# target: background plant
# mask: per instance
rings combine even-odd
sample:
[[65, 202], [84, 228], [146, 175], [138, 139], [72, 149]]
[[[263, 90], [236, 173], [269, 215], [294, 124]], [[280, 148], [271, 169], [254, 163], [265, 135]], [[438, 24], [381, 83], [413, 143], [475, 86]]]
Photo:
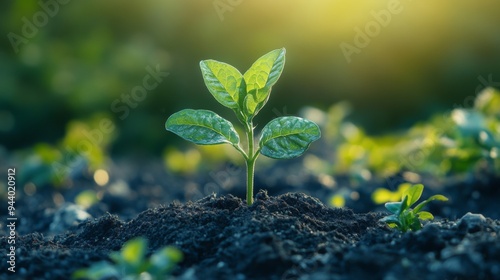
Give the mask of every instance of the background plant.
[[409, 230], [416, 231], [422, 228], [421, 220], [431, 220], [435, 218], [430, 212], [422, 211], [422, 208], [426, 206], [430, 202], [434, 200], [446, 201], [448, 200], [445, 196], [438, 194], [439, 195], [434, 195], [418, 204], [414, 209], [410, 207], [417, 202], [420, 198], [424, 188], [423, 184], [417, 184], [408, 188], [403, 194], [401, 202], [389, 202], [384, 205], [392, 214], [381, 219], [382, 222], [386, 222], [390, 227], [399, 229], [400, 231], [405, 232]]
[[430, 174], [439, 179], [449, 175], [459, 175], [471, 174], [480, 169], [486, 170], [491, 174], [499, 175], [500, 163], [500, 92], [492, 88], [486, 88], [478, 94], [470, 108], [456, 108], [444, 114], [436, 114], [429, 119], [418, 123], [407, 129], [373, 136], [366, 133], [363, 128], [354, 123], [349, 119], [350, 107], [347, 103], [343, 102], [334, 105], [326, 112], [310, 109], [305, 111], [305, 118], [313, 114], [320, 115], [322, 129], [325, 135], [324, 140], [327, 147], [321, 158], [315, 158], [311, 161], [311, 171], [337, 175], [348, 175], [353, 183], [365, 182], [374, 176], [384, 178], [394, 176], [401, 172], [409, 171], [420, 174]]
[[110, 257], [113, 262], [104, 261], [93, 264], [91, 267], [78, 270], [73, 275], [73, 279], [107, 279], [113, 277], [126, 280], [151, 279], [157, 280], [169, 278], [176, 264], [182, 260], [183, 256], [182, 252], [175, 248], [170, 246], [160, 249], [148, 258], [146, 258], [148, 243], [146, 239], [140, 237], [128, 241], [124, 244], [121, 251], [111, 253]]
[[272, 87], [277, 81], [283, 70], [285, 62], [285, 49], [281, 48], [270, 52], [256, 60], [253, 64], [243, 75], [235, 68], [228, 64], [213, 60], [200, 61], [200, 65], [205, 83], [210, 92], [216, 100], [224, 106], [233, 110], [237, 118], [244, 127], [247, 143], [246, 151], [241, 148], [239, 136], [231, 122], [208, 110], [200, 110], [186, 109], [178, 112], [169, 117], [165, 125], [166, 129], [194, 143], [201, 145], [211, 145], [227, 143], [233, 146], [245, 159], [247, 170], [247, 204], [251, 205], [253, 201], [254, 173], [255, 163], [260, 153], [266, 156], [277, 159], [287, 159], [299, 156], [308, 148], [311, 143], [320, 137], [320, 129], [315, 123], [299, 117], [279, 117], [268, 123], [262, 130], [257, 148], [254, 141], [254, 130], [253, 119], [268, 101]]

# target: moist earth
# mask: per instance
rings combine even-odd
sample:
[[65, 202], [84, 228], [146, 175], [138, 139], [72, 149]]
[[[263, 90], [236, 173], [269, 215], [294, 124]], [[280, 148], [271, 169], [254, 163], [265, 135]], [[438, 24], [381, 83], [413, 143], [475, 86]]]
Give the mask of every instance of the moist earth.
[[[68, 228], [62, 233], [55, 234], [48, 231], [49, 226], [41, 214], [37, 232], [19, 234], [16, 241], [16, 273], [8, 275], [6, 262], [1, 263], [1, 279], [67, 279], [76, 269], [88, 266], [97, 261], [107, 260], [110, 252], [120, 250], [123, 244], [134, 237], [143, 236], [149, 240], [149, 254], [166, 245], [177, 246], [184, 254], [184, 259], [173, 273], [179, 279], [428, 279], [500, 279], [500, 223], [483, 215], [468, 213], [456, 220], [438, 219], [425, 225], [421, 231], [402, 233], [389, 228], [378, 220], [388, 214], [384, 212], [356, 213], [347, 208], [334, 208], [325, 205], [318, 199], [299, 192], [270, 196], [264, 190], [255, 195], [255, 203], [249, 207], [240, 198], [230, 195], [217, 196], [213, 194], [197, 201], [184, 203], [174, 202], [168, 205], [149, 208], [129, 219], [107, 213], [95, 219], [89, 219], [77, 226]], [[6, 236], [0, 239], [0, 254], [5, 256], [9, 247]]]

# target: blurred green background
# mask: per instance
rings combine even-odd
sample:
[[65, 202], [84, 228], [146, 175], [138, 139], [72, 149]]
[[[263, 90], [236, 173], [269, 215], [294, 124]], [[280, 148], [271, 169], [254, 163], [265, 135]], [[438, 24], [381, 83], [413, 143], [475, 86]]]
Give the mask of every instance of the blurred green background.
[[[111, 120], [113, 140], [107, 140], [111, 154], [141, 153], [147, 155], [160, 155], [168, 144], [181, 139], [165, 131], [164, 122], [171, 113], [184, 108], [203, 108], [213, 110], [234, 121], [233, 113], [218, 104], [204, 87], [198, 61], [211, 58], [232, 64], [243, 72], [260, 56], [281, 46], [287, 49], [287, 61], [283, 75], [275, 87], [268, 104], [256, 119], [257, 125], [281, 114], [294, 114], [305, 105], [326, 109], [336, 102], [349, 100], [353, 109], [351, 117], [371, 134], [407, 127], [440, 111], [450, 111], [456, 107], [470, 107], [476, 94], [486, 86], [500, 87], [500, 1], [319, 1], [262, 0], [168, 1], [161, 0], [119, 1], [26, 0], [22, 1], [2, 1], [0, 7], [0, 145], [9, 150], [26, 149], [40, 142], [57, 143], [72, 129], [78, 131], [78, 120], [89, 125], [89, 131], [99, 128], [101, 120]], [[164, 76], [156, 86], [128, 105], [122, 96], [131, 94], [156, 67]], [[340, 45], [350, 44], [356, 51], [347, 58]]]

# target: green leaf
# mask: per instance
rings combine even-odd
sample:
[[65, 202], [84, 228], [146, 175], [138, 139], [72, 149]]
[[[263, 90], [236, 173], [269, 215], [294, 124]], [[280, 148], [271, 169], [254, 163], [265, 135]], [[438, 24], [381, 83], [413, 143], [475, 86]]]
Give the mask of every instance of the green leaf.
[[232, 124], [212, 111], [204, 110], [185, 109], [174, 114], [169, 117], [165, 124], [166, 130], [170, 131], [189, 141], [201, 145], [210, 145], [228, 143], [234, 145], [234, 146], [239, 144], [239, 137]]
[[117, 268], [117, 267], [107, 262], [102, 261], [97, 263], [92, 264], [92, 266], [88, 268], [79, 269], [74, 272], [72, 276], [73, 279], [105, 279], [113, 277], [119, 279], [120, 277], [120, 273]]
[[178, 249], [177, 248], [168, 246], [161, 249], [151, 256], [151, 261], [154, 265], [161, 266], [165, 266], [169, 264], [170, 263], [176, 263], [180, 262], [183, 258], [183, 256], [182, 252]]
[[448, 198], [444, 197], [446, 196], [441, 195], [437, 194], [439, 195], [434, 195], [427, 199], [428, 200], [423, 201], [416, 206], [413, 211], [416, 213], [420, 212], [422, 208], [430, 202], [435, 200], [444, 201], [448, 201]]
[[399, 225], [400, 223], [399, 218], [398, 220], [397, 216], [393, 215], [390, 215], [385, 217], [381, 219], [380, 220], [380, 221], [388, 223], [394, 223]]
[[434, 218], [434, 217], [430, 212], [424, 211], [420, 211], [422, 212], [418, 212], [418, 214], [417, 214], [419, 218], [419, 219], [424, 220], [433, 220]]
[[401, 209], [402, 202], [389, 202], [385, 204], [386, 209], [390, 211], [392, 213], [397, 214], [395, 213], [400, 213]]
[[403, 195], [403, 200], [401, 202], [401, 206], [399, 210], [396, 214], [398, 214], [398, 215], [403, 212], [409, 208], [408, 204], [407, 200], [408, 202], [408, 195]]
[[407, 195], [408, 197], [407, 207], [409, 207], [419, 200], [422, 194], [424, 187], [422, 184], [416, 184], [412, 186], [403, 193], [403, 196]]
[[400, 225], [399, 225], [395, 223], [388, 223], [388, 226], [391, 228], [400, 228]]
[[[247, 99], [244, 103], [245, 107], [245, 113], [249, 116], [254, 116], [262, 108], [269, 98], [272, 86], [276, 83], [282, 72], [284, 67], [286, 50], [283, 48], [274, 50], [264, 55], [255, 61], [251, 67], [243, 74], [246, 85]], [[251, 99], [248, 95], [252, 96]]]
[[166, 274], [170, 274], [170, 272], [175, 266], [178, 262], [182, 261], [183, 257], [182, 252], [178, 249], [174, 247], [169, 246], [161, 249], [152, 255], [150, 259], [151, 264], [151, 268], [149, 270], [152, 274], [158, 276], [154, 279], [159, 279]]
[[310, 144], [314, 141], [320, 138], [321, 134], [319, 127], [315, 123], [305, 119], [297, 117], [281, 117], [271, 121], [263, 128], [261, 137], [260, 138], [260, 153], [271, 158], [280, 159], [287, 159], [299, 156], [306, 151]]
[[238, 109], [233, 109], [239, 121], [243, 124], [247, 124], [248, 115], [245, 113], [246, 109], [245, 104], [247, 95], [246, 90], [246, 84], [244, 79], [242, 77], [241, 82], [239, 88]]
[[200, 62], [200, 66], [205, 84], [210, 92], [218, 102], [224, 106], [232, 109], [241, 111], [243, 109], [240, 105], [240, 101], [246, 94], [244, 84], [243, 76], [237, 69], [230, 65], [225, 63], [213, 60], [205, 60]]
[[147, 240], [143, 238], [136, 238], [131, 240], [130, 240], [125, 243], [121, 252], [121, 255], [124, 261], [129, 264], [138, 264], [142, 262], [144, 258], [147, 248]]
[[456, 108], [451, 113], [451, 117], [457, 126], [460, 133], [465, 136], [474, 136], [479, 134], [482, 130], [487, 129], [486, 121], [484, 115], [477, 111], [470, 109], [466, 109]]
[[421, 224], [420, 220], [416, 219], [412, 219], [414, 220], [411, 220], [411, 224], [409, 226], [412, 231], [417, 231], [421, 229], [422, 228], [422, 224]]
[[438, 194], [436, 195], [431, 196], [429, 199], [426, 200], [432, 200], [430, 201], [435, 200], [444, 201], [448, 201], [448, 198], [443, 195]]
[[259, 104], [258, 102], [253, 95], [249, 94], [245, 97], [244, 102], [244, 104], [243, 105], [245, 109], [244, 112], [250, 117], [256, 114], [256, 111], [258, 111]]

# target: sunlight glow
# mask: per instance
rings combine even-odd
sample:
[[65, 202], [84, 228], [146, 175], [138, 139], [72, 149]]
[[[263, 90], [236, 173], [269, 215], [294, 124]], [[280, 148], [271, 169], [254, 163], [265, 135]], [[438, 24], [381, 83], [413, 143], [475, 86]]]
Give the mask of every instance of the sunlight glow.
[[95, 182], [100, 186], [103, 186], [107, 184], [109, 180], [109, 176], [107, 171], [102, 169], [97, 169], [99, 170], [96, 170], [93, 177]]

